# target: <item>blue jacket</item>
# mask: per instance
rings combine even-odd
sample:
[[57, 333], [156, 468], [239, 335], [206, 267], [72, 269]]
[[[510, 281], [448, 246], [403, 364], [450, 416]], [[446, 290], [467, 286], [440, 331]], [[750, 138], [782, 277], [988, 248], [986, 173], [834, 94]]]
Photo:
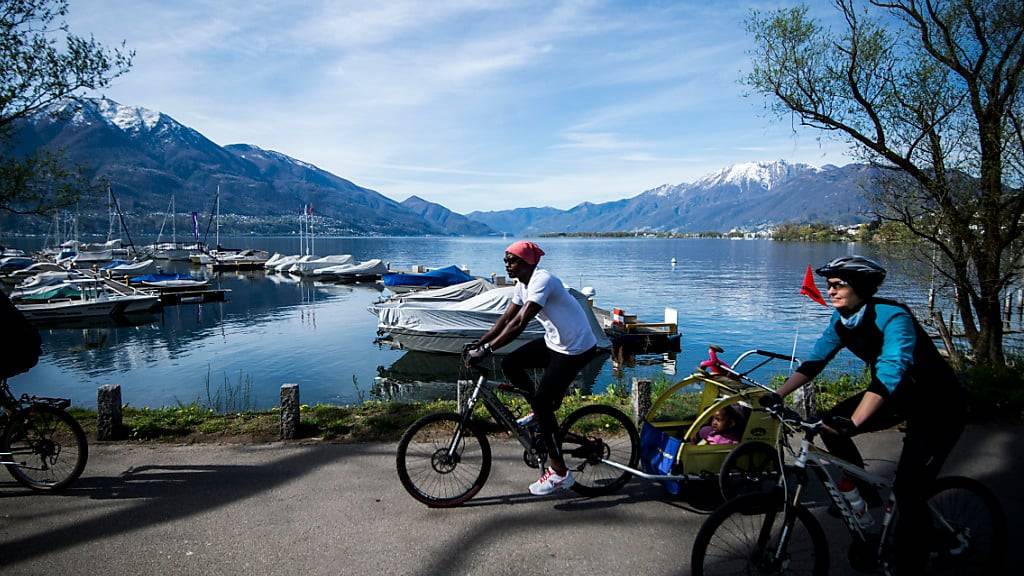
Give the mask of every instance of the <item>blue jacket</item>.
[[958, 378], [909, 309], [903, 304], [887, 299], [873, 298], [868, 300], [859, 323], [851, 329], [842, 323], [838, 312], [833, 313], [828, 326], [815, 344], [810, 354], [796, 370], [810, 378], [814, 378], [842, 348], [846, 348], [868, 365], [871, 372], [869, 390], [897, 403], [903, 412], [916, 412], [915, 408], [926, 407], [931, 410], [950, 402], [959, 402], [960, 386]]

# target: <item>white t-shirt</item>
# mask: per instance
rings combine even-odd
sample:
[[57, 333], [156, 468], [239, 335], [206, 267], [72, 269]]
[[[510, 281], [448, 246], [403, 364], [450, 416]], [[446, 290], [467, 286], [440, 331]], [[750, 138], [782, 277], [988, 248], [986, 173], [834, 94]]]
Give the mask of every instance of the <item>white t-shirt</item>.
[[527, 301], [539, 304], [542, 308], [536, 316], [545, 330], [545, 343], [549, 349], [566, 355], [578, 355], [597, 345], [597, 341], [585, 312], [580, 304], [568, 291], [560, 280], [545, 270], [539, 268], [534, 271], [527, 286], [517, 280], [511, 302], [522, 307]]

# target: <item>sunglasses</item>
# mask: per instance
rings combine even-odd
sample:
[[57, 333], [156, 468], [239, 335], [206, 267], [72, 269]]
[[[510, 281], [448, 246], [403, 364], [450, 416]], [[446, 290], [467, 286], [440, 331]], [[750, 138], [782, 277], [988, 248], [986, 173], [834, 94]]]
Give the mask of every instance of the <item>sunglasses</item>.
[[833, 289], [837, 290], [851, 286], [848, 282], [841, 280], [837, 280], [833, 281], [827, 281], [826, 284], [828, 291]]

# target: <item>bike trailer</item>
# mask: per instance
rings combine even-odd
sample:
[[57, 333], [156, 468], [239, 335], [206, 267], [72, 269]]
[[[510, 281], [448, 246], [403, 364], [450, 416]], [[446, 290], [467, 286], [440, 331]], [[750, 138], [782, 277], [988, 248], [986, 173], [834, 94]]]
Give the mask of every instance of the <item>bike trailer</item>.
[[[752, 441], [758, 441], [774, 446], [779, 436], [779, 424], [759, 407], [756, 399], [767, 392], [763, 389], [746, 385], [727, 377], [698, 371], [667, 389], [654, 401], [641, 426], [640, 447], [641, 465], [644, 472], [656, 475], [685, 475], [694, 479], [716, 479], [728, 454], [738, 445]], [[727, 444], [698, 444], [700, 430], [719, 409], [730, 405], [737, 406], [745, 418], [739, 443]], [[680, 494], [682, 486], [678, 480], [660, 480], [667, 492], [674, 495]]]

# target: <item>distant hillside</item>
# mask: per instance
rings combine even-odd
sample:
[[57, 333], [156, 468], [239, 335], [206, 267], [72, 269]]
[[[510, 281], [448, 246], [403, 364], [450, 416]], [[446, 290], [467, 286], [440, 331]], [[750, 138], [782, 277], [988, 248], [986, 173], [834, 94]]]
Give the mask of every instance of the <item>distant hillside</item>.
[[495, 212], [474, 212], [467, 215], [509, 234], [534, 234], [568, 232], [596, 232], [641, 230], [691, 232], [765, 228], [784, 223], [823, 223], [846, 224], [867, 221], [868, 205], [862, 194], [865, 187], [876, 186], [876, 173], [867, 165], [853, 164], [843, 167], [827, 166], [819, 169], [805, 164], [792, 164], [779, 161], [738, 164], [709, 175], [692, 184], [666, 185], [644, 192], [631, 198], [597, 204], [585, 202], [565, 211], [552, 208], [519, 209]]
[[485, 224], [498, 232], [510, 234], [518, 234], [522, 231], [531, 228], [537, 222], [564, 212], [551, 206], [541, 208], [519, 208], [511, 210], [482, 212], [478, 211], [470, 212], [466, 216], [471, 219]]
[[412, 196], [401, 203], [404, 207], [426, 219], [426, 220], [439, 226], [450, 234], [466, 236], [478, 236], [497, 235], [496, 231], [489, 226], [481, 222], [473, 220], [452, 211], [439, 204], [426, 201], [416, 196]]
[[[19, 124], [14, 135], [15, 151], [23, 153], [40, 147], [63, 148], [71, 161], [86, 166], [89, 177], [109, 179], [123, 209], [135, 218], [164, 213], [173, 194], [179, 213], [209, 212], [219, 185], [222, 213], [248, 217], [233, 219], [246, 231], [244, 222], [262, 232], [273, 232], [274, 221], [280, 221], [284, 231], [294, 230], [293, 218], [309, 203], [324, 232], [358, 234], [446, 234], [445, 230], [380, 194], [289, 156], [243, 144], [221, 147], [163, 113], [122, 105], [107, 99], [88, 99], [47, 110]], [[94, 224], [106, 228], [106, 203], [96, 201], [82, 210], [84, 215], [95, 214]]]

